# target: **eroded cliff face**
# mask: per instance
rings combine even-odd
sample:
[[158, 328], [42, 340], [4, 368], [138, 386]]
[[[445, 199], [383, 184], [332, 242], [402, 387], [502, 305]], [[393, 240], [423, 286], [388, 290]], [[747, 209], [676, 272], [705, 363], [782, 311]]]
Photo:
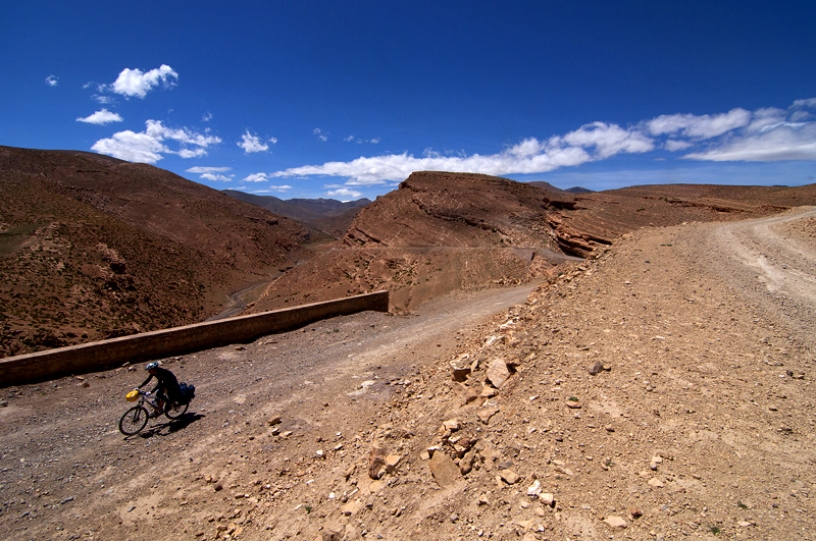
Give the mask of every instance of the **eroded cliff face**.
[[571, 256], [588, 257], [599, 247], [611, 244], [609, 236], [621, 233], [590, 225], [586, 231], [569, 224], [573, 216], [582, 210], [575, 195], [556, 189], [547, 189], [498, 177], [463, 173], [417, 172], [400, 184], [399, 189], [379, 199], [361, 212], [352, 224], [344, 239], [345, 246], [416, 247], [442, 245], [452, 247], [513, 247], [549, 250]]
[[460, 173], [419, 172], [413, 174], [400, 185], [399, 189], [382, 197], [364, 209], [353, 222], [343, 242], [348, 246], [417, 247], [432, 246], [465, 247], [534, 247], [558, 250], [558, 239], [546, 219], [548, 214], [560, 208], [568, 208], [574, 206], [574, 196], [565, 192], [551, 192], [526, 184], [492, 176]]

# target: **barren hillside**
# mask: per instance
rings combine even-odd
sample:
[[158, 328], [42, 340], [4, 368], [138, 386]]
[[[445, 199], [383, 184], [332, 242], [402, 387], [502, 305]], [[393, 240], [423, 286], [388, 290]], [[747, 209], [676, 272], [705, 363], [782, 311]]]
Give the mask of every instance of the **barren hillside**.
[[181, 539], [310, 540], [395, 539], [436, 540], [469, 539], [532, 540], [561, 539], [814, 539], [814, 354], [816, 235], [813, 208], [759, 220], [648, 227], [624, 236], [591, 260], [565, 268], [508, 311], [499, 307], [516, 293], [509, 289], [427, 303], [411, 317], [369, 313], [324, 322], [252, 343], [162, 361], [198, 389], [192, 412], [179, 422], [154, 421], [143, 435], [126, 439], [115, 430], [126, 391], [142, 381], [142, 367], [123, 368], [90, 376], [5, 389], [0, 404], [0, 466], [3, 472], [0, 523], [8, 539]]
[[312, 239], [313, 232], [299, 223], [278, 216], [152, 166], [130, 163], [89, 153], [28, 150], [0, 147], [0, 273], [4, 278], [0, 287], [0, 356], [195, 322], [217, 312], [228, 294], [247, 283], [273, 277], [281, 270], [312, 254], [302, 246]]

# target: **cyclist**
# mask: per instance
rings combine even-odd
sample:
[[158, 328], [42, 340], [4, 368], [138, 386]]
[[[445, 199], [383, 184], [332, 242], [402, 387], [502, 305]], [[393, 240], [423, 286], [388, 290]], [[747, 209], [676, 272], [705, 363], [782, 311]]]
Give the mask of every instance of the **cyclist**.
[[146, 385], [155, 377], [157, 381], [156, 387], [150, 392], [155, 393], [159, 410], [153, 413], [150, 417], [156, 417], [162, 413], [165, 409], [165, 405], [174, 402], [179, 401], [180, 397], [179, 383], [175, 375], [170, 371], [159, 366], [158, 362], [150, 362], [145, 366], [150, 376], [137, 388], [141, 388]]

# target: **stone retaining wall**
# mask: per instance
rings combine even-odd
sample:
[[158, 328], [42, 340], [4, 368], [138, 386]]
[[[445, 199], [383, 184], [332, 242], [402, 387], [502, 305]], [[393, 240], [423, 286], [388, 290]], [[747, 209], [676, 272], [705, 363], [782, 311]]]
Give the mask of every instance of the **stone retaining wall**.
[[306, 305], [254, 315], [244, 316], [150, 332], [90, 343], [0, 359], [0, 387], [53, 379], [67, 375], [84, 373], [118, 367], [127, 362], [134, 363], [239, 343], [248, 343], [265, 335], [289, 331], [319, 320], [370, 310], [388, 312], [389, 296], [388, 291], [383, 291], [336, 300]]

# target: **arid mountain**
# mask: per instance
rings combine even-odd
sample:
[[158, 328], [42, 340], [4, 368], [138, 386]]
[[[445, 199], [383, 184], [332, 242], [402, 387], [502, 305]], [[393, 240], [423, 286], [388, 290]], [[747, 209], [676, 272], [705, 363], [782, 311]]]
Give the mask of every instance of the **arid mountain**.
[[27, 150], [0, 146], [0, 315], [0, 356], [179, 325], [199, 321], [219, 311], [228, 294], [246, 283], [266, 280], [312, 254], [303, 246], [321, 235], [295, 221], [278, 216], [152, 166], [131, 163], [85, 152]]
[[[589, 257], [624, 234], [646, 225], [666, 226], [695, 221], [729, 220], [763, 216], [791, 206], [816, 204], [816, 187], [645, 186], [612, 191], [576, 194], [485, 175], [431, 172], [414, 173], [392, 192], [363, 207], [331, 201], [290, 201], [290, 214], [348, 221], [346, 213], [358, 213], [339, 242], [329, 243], [325, 233], [148, 165], [131, 163], [84, 152], [26, 150], [0, 147], [0, 301], [0, 355], [8, 355], [200, 321], [230, 308], [231, 313], [264, 311], [383, 289], [390, 290], [393, 311], [409, 311], [442, 294], [518, 284], [560, 272], [558, 265], [570, 259]], [[229, 306], [224, 306], [228, 294], [243, 291]], [[340, 229], [321, 228], [339, 237]], [[320, 242], [319, 250], [305, 247]]]
[[379, 199], [364, 209], [352, 225], [343, 241], [347, 246], [410, 247], [442, 246], [453, 247], [528, 247], [555, 248], [557, 244], [550, 228], [541, 218], [551, 212], [574, 206], [574, 197], [559, 190], [548, 190], [506, 179], [484, 175], [422, 172], [413, 174], [401, 184], [399, 190]]
[[383, 289], [391, 290], [393, 310], [409, 311], [427, 300], [454, 290], [470, 290], [522, 283], [539, 276], [558, 272], [557, 265], [571, 257], [589, 257], [622, 235], [647, 225], [666, 226], [690, 222], [722, 221], [764, 216], [788, 207], [816, 203], [816, 185], [793, 188], [779, 188], [689, 185], [636, 187], [613, 191], [574, 194], [484, 175], [458, 173], [420, 172], [412, 174], [399, 188], [365, 207], [352, 223], [340, 248], [324, 253], [286, 273], [270, 285], [250, 311], [261, 311]]
[[286, 217], [306, 223], [336, 238], [342, 237], [345, 233], [353, 220], [362, 208], [371, 203], [367, 198], [349, 202], [343, 202], [331, 199], [299, 199], [283, 200], [273, 196], [260, 196], [233, 190], [224, 190], [223, 193], [235, 198], [264, 208], [277, 215]]

